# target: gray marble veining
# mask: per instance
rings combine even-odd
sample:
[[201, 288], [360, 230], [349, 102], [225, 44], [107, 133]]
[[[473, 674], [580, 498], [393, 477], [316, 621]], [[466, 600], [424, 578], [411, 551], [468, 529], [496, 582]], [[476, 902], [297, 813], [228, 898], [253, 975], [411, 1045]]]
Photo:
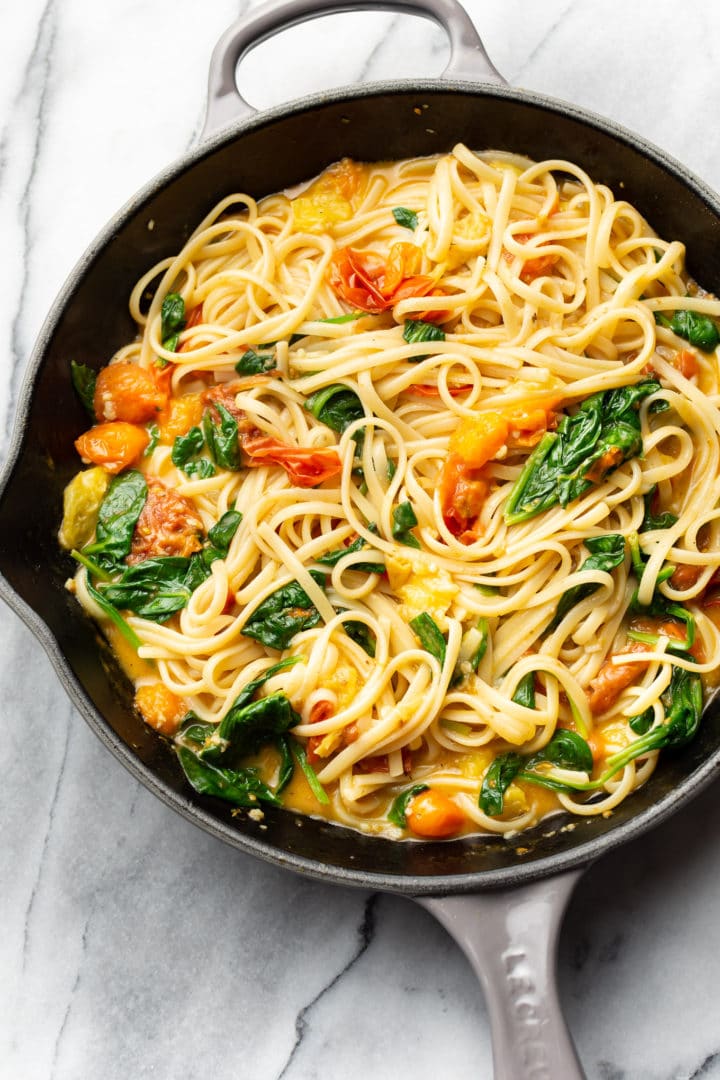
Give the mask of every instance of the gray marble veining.
[[[40, 647], [9, 610], [0, 611], [0, 681], [4, 760], [0, 790], [0, 1078], [11, 1080], [182, 1080], [211, 1076], [216, 1080], [352, 1080], [492, 1076], [486, 1011], [469, 968], [444, 931], [410, 901], [307, 882], [230, 850], [171, 813], [113, 761], [69, 705]], [[246, 5], [229, 0], [143, 4], [125, 0], [102, 6], [87, 0], [26, 0], [7, 9], [0, 41], [0, 279], [1, 293], [0, 435], [6, 448], [11, 416], [31, 343], [66, 273], [107, 218], [134, 190], [186, 147], [201, 128], [208, 58], [217, 36]], [[560, 947], [561, 991], [579, 1051], [590, 1080], [683, 1080], [720, 1078], [720, 800], [716, 786], [655, 833], [614, 853], [589, 870], [571, 903]], [[715, 112], [720, 88], [716, 57], [720, 7], [708, 2], [680, 6], [665, 0], [549, 0], [541, 6], [515, 0], [466, 0], [495, 64], [514, 82], [600, 111], [651, 138], [720, 188]], [[318, 32], [304, 28], [257, 51], [242, 66], [240, 82], [251, 101], [267, 105], [334, 82], [440, 72], [448, 52], [440, 31], [395, 16], [354, 15]]]

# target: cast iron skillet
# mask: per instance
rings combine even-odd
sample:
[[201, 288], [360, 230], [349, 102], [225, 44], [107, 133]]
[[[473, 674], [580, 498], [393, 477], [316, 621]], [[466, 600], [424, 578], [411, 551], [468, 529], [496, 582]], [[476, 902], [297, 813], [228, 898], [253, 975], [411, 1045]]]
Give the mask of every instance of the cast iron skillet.
[[[258, 198], [311, 177], [342, 156], [369, 161], [445, 152], [460, 140], [475, 148], [509, 149], [536, 158], [569, 158], [634, 203], [662, 235], [687, 244], [690, 272], [709, 289], [720, 293], [720, 202], [715, 194], [674, 160], [629, 132], [577, 108], [507, 87], [490, 62], [465, 11], [453, 0], [286, 0], [259, 8], [224, 34], [212, 57], [208, 111], [202, 144], [150, 183], [115, 217], [83, 256], [57, 299], [34, 348], [21, 397], [11, 451], [0, 484], [0, 594], [33, 631], [47, 651], [63, 685], [93, 730], [136, 778], [182, 815], [230, 844], [282, 866], [326, 881], [406, 894], [431, 909], [464, 948], [485, 987], [494, 1035], [495, 1075], [500, 1080], [570, 1080], [583, 1075], [559, 1010], [554, 982], [555, 946], [561, 917], [580, 869], [602, 854], [660, 822], [712, 780], [720, 764], [720, 709], [710, 706], [697, 739], [678, 755], [665, 757], [650, 781], [610, 816], [572, 822], [557, 818], [521, 838], [524, 854], [502, 838], [463, 839], [442, 843], [397, 842], [367, 837], [328, 823], [269, 808], [263, 825], [232, 817], [227, 806], [191, 793], [167, 744], [143, 724], [133, 709], [131, 687], [101, 636], [63, 587], [72, 567], [56, 541], [63, 488], [78, 468], [73, 441], [87, 424], [68, 377], [70, 358], [96, 367], [99, 312], [107, 357], [136, 332], [126, 311], [126, 298], [139, 276], [156, 261], [176, 251], [211, 206], [230, 191], [248, 191]], [[318, 95], [256, 116], [234, 86], [238, 59], [277, 29], [329, 12], [358, 8], [393, 8], [432, 18], [446, 29], [452, 45], [450, 64], [440, 81], [390, 82]]]

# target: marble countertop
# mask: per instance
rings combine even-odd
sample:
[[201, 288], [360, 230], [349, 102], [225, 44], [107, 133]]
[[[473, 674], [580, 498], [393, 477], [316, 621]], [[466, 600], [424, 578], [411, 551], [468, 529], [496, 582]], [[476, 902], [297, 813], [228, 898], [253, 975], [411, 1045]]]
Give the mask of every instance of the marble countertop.
[[[409, 901], [306, 881], [233, 851], [169, 811], [112, 759], [69, 704], [40, 646], [9, 610], [0, 609], [0, 680], [4, 762], [0, 792], [0, 1074], [6, 1080], [185, 1080], [191, 1078], [274, 1080], [406, 1080], [422, 1077], [490, 1078], [492, 1071], [487, 1011], [466, 960], [438, 924]], [[4, 13], [0, 50], [0, 190], [1, 279], [0, 454], [5, 452], [20, 381], [36, 333], [66, 274], [107, 218], [145, 181], [192, 143], [202, 124], [208, 58], [219, 34], [248, 4], [233, 0], [175, 1], [24, 0]], [[582, 1062], [591, 1080], [683, 1080], [720, 1078], [720, 791], [717, 785], [655, 832], [603, 859], [585, 874], [570, 905], [560, 948], [560, 992]], [[559, 96], [606, 115], [653, 140], [720, 189], [717, 135], [719, 4], [678, 5], [667, 0], [544, 0], [465, 0], [496, 65], [513, 84]], [[265, 107], [331, 85], [367, 79], [439, 74], [448, 52], [443, 34], [431, 25], [390, 15], [355, 13], [319, 27], [300, 28], [247, 58], [239, 79], [252, 103]]]

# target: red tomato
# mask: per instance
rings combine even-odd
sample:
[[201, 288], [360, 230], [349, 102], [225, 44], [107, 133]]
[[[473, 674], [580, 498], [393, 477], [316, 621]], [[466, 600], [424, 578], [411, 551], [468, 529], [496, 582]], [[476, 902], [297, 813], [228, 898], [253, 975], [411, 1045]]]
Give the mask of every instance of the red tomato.
[[[392, 246], [386, 260], [371, 251], [361, 251], [348, 246], [335, 252], [330, 266], [330, 284], [337, 294], [357, 310], [378, 314], [393, 307], [399, 300], [419, 296], [442, 295], [441, 291], [436, 289], [433, 278], [415, 273], [420, 261], [420, 249], [409, 243], [399, 243]], [[424, 320], [431, 321], [444, 317], [445, 313], [432, 311], [423, 314]]]
[[242, 449], [250, 459], [249, 465], [254, 466], [276, 464], [283, 467], [294, 484], [300, 487], [314, 487], [326, 480], [338, 475], [342, 470], [342, 462], [335, 448], [324, 448], [320, 449], [292, 447], [272, 437], [258, 434], [242, 438]]

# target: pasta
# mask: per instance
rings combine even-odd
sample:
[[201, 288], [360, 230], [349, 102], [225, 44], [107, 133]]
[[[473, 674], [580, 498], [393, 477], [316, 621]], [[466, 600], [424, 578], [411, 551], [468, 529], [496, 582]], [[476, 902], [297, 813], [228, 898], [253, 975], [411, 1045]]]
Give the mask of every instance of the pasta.
[[96, 422], [76, 443], [87, 468], [68, 485], [61, 539], [79, 561], [71, 589], [112, 638], [137, 686], [137, 705], [147, 722], [172, 739], [191, 785], [261, 816], [264, 803], [279, 803], [381, 836], [439, 838], [466, 833], [515, 835], [551, 813], [607, 814], [650, 776], [659, 755], [693, 738], [720, 660], [716, 623], [720, 476], [720, 379], [717, 359], [719, 302], [687, 277], [682, 243], [658, 238], [636, 210], [569, 161], [540, 161], [457, 146], [450, 155], [369, 166], [343, 160], [303, 188], [261, 200], [230, 194], [207, 215], [178, 254], [147, 270], [129, 299], [138, 334], [98, 375], [76, 364], [72, 375]]

